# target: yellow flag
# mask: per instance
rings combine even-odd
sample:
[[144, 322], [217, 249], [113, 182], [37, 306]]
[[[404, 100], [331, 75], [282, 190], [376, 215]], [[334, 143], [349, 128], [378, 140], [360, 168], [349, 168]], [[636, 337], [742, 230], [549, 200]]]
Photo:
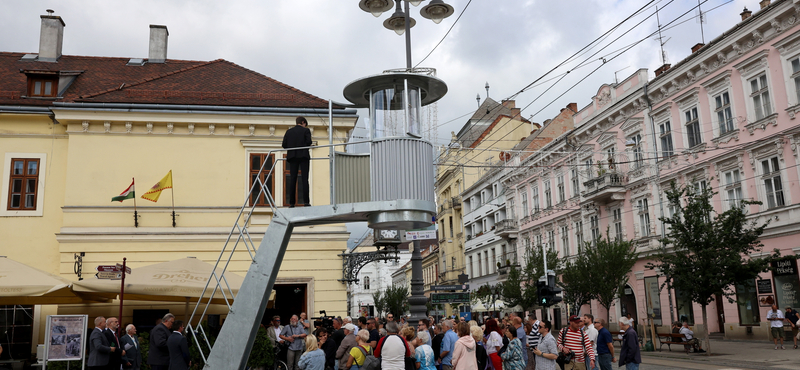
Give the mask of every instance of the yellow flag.
[[153, 202], [157, 202], [163, 190], [172, 188], [172, 174], [171, 169], [167, 175], [163, 178], [144, 194], [140, 197]]

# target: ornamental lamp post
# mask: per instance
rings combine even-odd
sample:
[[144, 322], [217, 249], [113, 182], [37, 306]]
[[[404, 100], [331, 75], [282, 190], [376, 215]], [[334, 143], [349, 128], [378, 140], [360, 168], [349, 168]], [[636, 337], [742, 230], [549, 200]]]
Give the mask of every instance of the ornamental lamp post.
[[[377, 17], [395, 7], [395, 12], [383, 22], [384, 27], [400, 35], [405, 35], [406, 69], [401, 72], [390, 72], [363, 78], [352, 82], [345, 87], [344, 95], [356, 108], [369, 108], [370, 125], [371, 199], [376, 200], [414, 199], [433, 202], [433, 147], [431, 143], [422, 139], [421, 120], [421, 108], [442, 98], [447, 92], [447, 84], [435, 77], [415, 72], [412, 65], [410, 29], [417, 23], [410, 15], [409, 5], [419, 6], [425, 0], [359, 0], [359, 8]], [[426, 318], [426, 307], [427, 299], [424, 294], [420, 241], [414, 240], [411, 261], [412, 270], [411, 283], [411, 296], [408, 300], [411, 314], [411, 324], [416, 327], [420, 319]], [[454, 13], [453, 7], [440, 0], [432, 0], [420, 10], [421, 15], [437, 24]], [[369, 225], [375, 229], [404, 229], [397, 220], [410, 216], [385, 213], [370, 215]], [[413, 185], [398, 186], [408, 181], [410, 173], [416, 178]], [[420, 214], [413, 217], [420, 219], [428, 215]]]

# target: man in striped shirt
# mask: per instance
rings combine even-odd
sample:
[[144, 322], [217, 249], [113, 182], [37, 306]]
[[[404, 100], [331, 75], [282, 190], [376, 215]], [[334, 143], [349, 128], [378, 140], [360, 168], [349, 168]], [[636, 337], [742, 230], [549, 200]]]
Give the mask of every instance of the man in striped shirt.
[[576, 315], [571, 315], [569, 319], [569, 326], [561, 330], [558, 337], [557, 344], [559, 350], [567, 355], [570, 351], [575, 354], [574, 359], [563, 368], [566, 370], [587, 370], [587, 358], [588, 360], [588, 369], [594, 368], [595, 354], [592, 345], [583, 329], [583, 320]]
[[541, 334], [539, 333], [539, 329], [541, 322], [535, 318], [535, 314], [530, 313], [528, 317], [528, 323], [532, 328], [530, 332], [526, 335], [527, 341], [528, 352], [529, 352], [528, 356], [529, 360], [527, 365], [526, 370], [534, 370], [536, 367], [536, 362], [529, 359], [533, 358], [533, 352], [539, 344], [541, 339]]

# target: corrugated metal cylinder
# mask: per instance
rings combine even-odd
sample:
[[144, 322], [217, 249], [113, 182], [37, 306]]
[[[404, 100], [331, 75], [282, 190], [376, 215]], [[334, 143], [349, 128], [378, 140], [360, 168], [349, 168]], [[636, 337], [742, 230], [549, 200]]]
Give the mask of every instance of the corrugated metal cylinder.
[[434, 202], [434, 194], [433, 147], [430, 142], [410, 137], [392, 137], [374, 141], [371, 146], [371, 201], [388, 201], [402, 199], [413, 199]]
[[337, 152], [335, 155], [336, 162], [334, 179], [335, 183], [336, 203], [353, 203], [366, 202], [370, 201], [370, 154], [354, 154]]

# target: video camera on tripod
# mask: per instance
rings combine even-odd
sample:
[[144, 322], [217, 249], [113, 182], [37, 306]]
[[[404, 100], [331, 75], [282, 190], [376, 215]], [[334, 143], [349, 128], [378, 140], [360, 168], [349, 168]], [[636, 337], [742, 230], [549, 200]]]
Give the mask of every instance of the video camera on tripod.
[[326, 329], [329, 333], [333, 333], [333, 322], [334, 316], [328, 316], [325, 310], [320, 310], [320, 317], [311, 317], [310, 319], [314, 321], [314, 326], [318, 328], [321, 327]]

